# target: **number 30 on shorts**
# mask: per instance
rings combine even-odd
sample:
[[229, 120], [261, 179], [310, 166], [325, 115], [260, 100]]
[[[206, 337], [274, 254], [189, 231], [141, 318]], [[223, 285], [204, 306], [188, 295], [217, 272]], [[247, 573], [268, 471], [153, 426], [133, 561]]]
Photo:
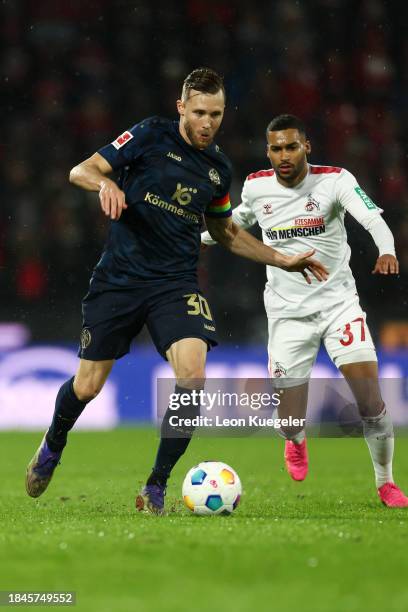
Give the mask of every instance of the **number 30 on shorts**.
[[213, 321], [211, 313], [207, 300], [203, 296], [199, 294], [194, 293], [185, 295], [182, 297], [188, 298], [187, 305], [191, 307], [191, 309], [187, 311], [187, 314], [192, 315], [197, 315], [201, 314], [206, 320]]
[[356, 333], [360, 333], [360, 339], [362, 343], [366, 340], [366, 336], [363, 317], [359, 317], [355, 319], [350, 323], [347, 323], [343, 329], [337, 331], [342, 331], [344, 337], [339, 340], [343, 346], [348, 346], [354, 342], [354, 336], [356, 332], [356, 326], [353, 326], [354, 330], [354, 334], [351, 328], [352, 323], [359, 324], [359, 328]]

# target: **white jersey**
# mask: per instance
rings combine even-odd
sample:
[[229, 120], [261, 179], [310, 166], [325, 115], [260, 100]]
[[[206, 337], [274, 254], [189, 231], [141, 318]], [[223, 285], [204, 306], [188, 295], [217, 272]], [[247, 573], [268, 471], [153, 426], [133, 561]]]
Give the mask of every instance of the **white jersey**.
[[346, 170], [338, 167], [309, 165], [307, 175], [301, 183], [292, 188], [286, 187], [279, 183], [273, 170], [262, 170], [249, 175], [244, 184], [242, 194], [242, 203], [234, 212], [234, 219], [241, 225], [248, 227], [257, 221], [262, 230], [263, 242], [286, 255], [293, 255], [314, 248], [316, 252], [315, 257], [329, 269], [329, 279], [320, 283], [312, 276], [312, 284], [307, 284], [301, 273], [289, 273], [277, 267], [267, 266], [267, 280], [265, 294], [265, 307], [270, 318], [291, 317], [305, 317], [343, 301], [355, 299], [356, 291], [355, 281], [349, 266], [350, 253], [344, 221], [345, 211], [350, 212], [354, 218], [366, 228], [375, 223], [382, 212], [363, 191], [352, 174]]

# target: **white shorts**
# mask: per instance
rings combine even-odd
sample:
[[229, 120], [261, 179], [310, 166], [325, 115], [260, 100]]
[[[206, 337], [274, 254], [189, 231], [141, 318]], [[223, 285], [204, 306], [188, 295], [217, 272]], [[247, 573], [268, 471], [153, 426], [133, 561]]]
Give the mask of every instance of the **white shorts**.
[[340, 303], [312, 315], [301, 318], [268, 318], [268, 339], [269, 371], [272, 378], [291, 378], [283, 386], [294, 386], [300, 384], [309, 378], [322, 340], [330, 358], [337, 367], [346, 364], [367, 361], [377, 361], [375, 348], [366, 321], [366, 316], [357, 299]]

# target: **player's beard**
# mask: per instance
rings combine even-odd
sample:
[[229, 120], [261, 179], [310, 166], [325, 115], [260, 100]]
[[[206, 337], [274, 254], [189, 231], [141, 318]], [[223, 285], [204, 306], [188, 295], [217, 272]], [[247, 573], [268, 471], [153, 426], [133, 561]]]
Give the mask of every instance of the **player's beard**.
[[205, 144], [200, 142], [196, 137], [193, 129], [188, 121], [184, 121], [184, 128], [188, 138], [193, 146], [196, 148], [200, 149], [204, 149], [208, 147], [212, 142], [214, 138], [209, 138], [205, 143]]
[[279, 169], [279, 164], [274, 168], [279, 177], [282, 181], [290, 184], [294, 183], [297, 179], [302, 173], [304, 169], [305, 165], [305, 160], [302, 161], [295, 165], [294, 164], [290, 173], [281, 173]]

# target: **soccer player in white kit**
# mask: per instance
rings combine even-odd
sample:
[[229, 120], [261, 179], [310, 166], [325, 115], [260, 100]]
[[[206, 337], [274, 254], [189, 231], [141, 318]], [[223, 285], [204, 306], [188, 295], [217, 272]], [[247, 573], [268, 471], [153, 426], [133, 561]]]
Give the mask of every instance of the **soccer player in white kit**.
[[[376, 351], [359, 300], [354, 279], [349, 265], [350, 253], [344, 222], [345, 211], [349, 212], [371, 235], [380, 252], [372, 273], [397, 274], [399, 270], [392, 233], [381, 216], [382, 212], [363, 191], [352, 174], [341, 167], [311, 165], [306, 161], [311, 147], [301, 120], [291, 115], [280, 115], [272, 120], [267, 128], [267, 152], [272, 168], [250, 174], [243, 185], [242, 202], [233, 212], [233, 222], [245, 229], [258, 222], [262, 230], [264, 243], [287, 255], [295, 254], [300, 248], [315, 249], [320, 260], [329, 271], [329, 278], [321, 284], [313, 278], [306, 284], [300, 274], [289, 274], [281, 269], [267, 266], [267, 281], [264, 296], [269, 335], [268, 348], [270, 375], [284, 390], [278, 416], [306, 417], [308, 380], [322, 340], [331, 359], [343, 374], [353, 392], [362, 418], [364, 434], [372, 459], [378, 493], [382, 502], [389, 507], [407, 507], [408, 499], [393, 480], [392, 467], [394, 444], [393, 426], [380, 394]], [[288, 428], [281, 431], [285, 439], [285, 459], [288, 472], [294, 480], [304, 480], [308, 470], [308, 457], [304, 429]], [[204, 244], [214, 244], [206, 232], [201, 239]]]

